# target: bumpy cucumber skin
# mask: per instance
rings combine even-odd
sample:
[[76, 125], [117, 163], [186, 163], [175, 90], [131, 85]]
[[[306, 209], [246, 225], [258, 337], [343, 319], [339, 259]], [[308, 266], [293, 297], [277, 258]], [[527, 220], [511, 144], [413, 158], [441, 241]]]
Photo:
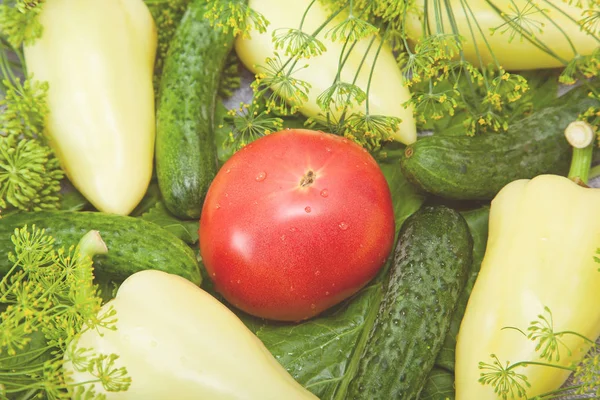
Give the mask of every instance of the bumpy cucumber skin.
[[173, 214], [181, 218], [198, 218], [209, 186], [217, 172], [217, 151], [214, 137], [215, 123], [214, 116], [221, 73], [227, 57], [233, 46], [233, 35], [224, 33], [220, 30], [210, 26], [210, 22], [203, 16], [208, 3], [204, 0], [194, 0], [188, 7], [171, 43], [164, 65], [161, 79], [157, 112], [156, 161], [156, 169], [159, 186], [167, 207]]
[[55, 238], [55, 245], [68, 249], [71, 245], [76, 245], [84, 234], [91, 230], [98, 230], [108, 249], [108, 254], [94, 256], [94, 274], [104, 279], [108, 279], [115, 282], [121, 282], [134, 273], [145, 269], [155, 269], [182, 276], [199, 286], [202, 281], [197, 260], [193, 251], [185, 243], [169, 232], [151, 222], [138, 218], [93, 212], [45, 211], [41, 212], [17, 213], [0, 219], [0, 276], [4, 275], [11, 267], [7, 254], [15, 249], [10, 239], [13, 231], [26, 225], [45, 229], [47, 234]]
[[347, 399], [395, 399], [410, 400], [417, 399], [432, 368], [445, 339], [458, 298], [465, 284], [472, 257], [472, 239], [467, 223], [459, 213], [444, 206], [427, 206], [418, 211], [406, 220], [401, 229], [392, 269], [386, 283], [386, 290], [356, 374], [349, 387]]
[[588, 88], [577, 88], [558, 99], [554, 104], [510, 125], [507, 132], [483, 134], [473, 137], [465, 136], [454, 136], [439, 134], [422, 138], [407, 147], [400, 163], [402, 171], [408, 180], [425, 191], [448, 199], [471, 200], [490, 200], [507, 184], [518, 179], [528, 179], [541, 174], [555, 174], [564, 176], [568, 173], [571, 155], [571, 149], [564, 135], [564, 129], [582, 113], [595, 103], [593, 99], [587, 98]]

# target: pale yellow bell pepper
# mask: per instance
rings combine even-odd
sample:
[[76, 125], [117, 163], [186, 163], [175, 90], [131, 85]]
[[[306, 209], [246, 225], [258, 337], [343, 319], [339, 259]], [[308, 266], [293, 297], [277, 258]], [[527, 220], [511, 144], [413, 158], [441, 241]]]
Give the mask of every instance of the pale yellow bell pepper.
[[[116, 368], [125, 367], [132, 383], [126, 391], [116, 392], [106, 391], [99, 382], [95, 384], [96, 393], [105, 395], [106, 399], [159, 400], [165, 399], [190, 400], [206, 399], [214, 400], [237, 399], [260, 400], [313, 400], [317, 398], [293, 379], [271, 354], [263, 344], [232, 311], [209, 294], [190, 282], [178, 276], [155, 270], [148, 270], [132, 274], [120, 287], [115, 298], [102, 307], [100, 314], [112, 308], [116, 311], [116, 330], [100, 328], [83, 332], [79, 340], [73, 343], [74, 349], [89, 348], [96, 354], [115, 354], [119, 356], [115, 363]], [[65, 368], [71, 384], [83, 384], [89, 390], [87, 382], [97, 380], [90, 372], [76, 370], [68, 359], [70, 352], [66, 352]]]
[[155, 134], [154, 97], [152, 79], [157, 40], [157, 34], [153, 19], [142, 0], [49, 0], [44, 2], [39, 21], [43, 27], [42, 37], [23, 49], [28, 71], [35, 79], [49, 82], [48, 103], [50, 112], [46, 120], [47, 134], [63, 168], [74, 185], [99, 211], [120, 214], [129, 214], [146, 192], [151, 176]]
[[[408, 144], [416, 141], [416, 126], [412, 107], [406, 108], [402, 105], [410, 99], [409, 89], [404, 85], [403, 77], [392, 52], [388, 46], [383, 47], [375, 61], [375, 57], [380, 43], [379, 38], [369, 47], [372, 36], [359, 41], [350, 54], [341, 72], [341, 82], [353, 83], [358, 70], [358, 77], [355, 84], [366, 92], [372, 65], [374, 70], [369, 93], [369, 114], [401, 118], [402, 121], [397, 132], [393, 134], [395, 140]], [[249, 0], [249, 6], [270, 21], [265, 33], [261, 33], [252, 30], [250, 38], [239, 36], [235, 46], [237, 54], [246, 67], [255, 73], [264, 72], [265, 59], [274, 58], [276, 51], [272, 36], [273, 31], [284, 28], [291, 29], [299, 28], [303, 16], [312, 0], [296, 0], [283, 3], [277, 0]], [[326, 33], [344, 19], [340, 17], [330, 22], [316, 37], [327, 47], [325, 52], [318, 56], [300, 60], [293, 77], [309, 83], [311, 87], [308, 91], [308, 100], [300, 106], [299, 111], [309, 117], [323, 120], [324, 111], [317, 104], [317, 97], [334, 83], [338, 70], [340, 55], [344, 46], [343, 40], [333, 41], [325, 37]], [[305, 18], [302, 31], [311, 35], [327, 20], [328, 10], [318, 1], [312, 5]], [[365, 112], [365, 102], [350, 109], [349, 112]], [[340, 115], [339, 110], [334, 110], [333, 115]], [[358, 69], [366, 54], [364, 65]], [[307, 64], [308, 68], [300, 68]], [[282, 57], [284, 62], [288, 57]], [[283, 50], [278, 52], [283, 55]]]
[[[599, 45], [597, 38], [583, 30], [577, 22], [585, 18], [586, 7], [578, 7], [574, 1], [570, 6], [567, 1], [555, 0], [536, 2], [529, 0], [501, 0], [491, 1], [479, 0], [473, 1], [451, 0], [449, 2], [458, 32], [463, 37], [462, 47], [465, 59], [475, 65], [480, 67], [480, 58], [484, 65], [493, 64], [495, 58], [505, 70], [523, 70], [561, 67], [577, 55], [590, 55]], [[421, 41], [423, 33], [424, 1], [416, 1], [417, 12], [410, 13], [407, 19], [406, 32], [413, 41]], [[439, 9], [430, 3], [428, 10], [428, 24], [433, 33], [440, 33], [436, 24], [438, 20], [442, 23], [444, 33], [453, 33], [449, 15], [445, 5]], [[545, 50], [537, 46], [517, 32], [511, 41], [511, 34], [519, 25], [533, 34], [540, 45], [547, 46]], [[550, 52], [555, 53], [559, 58], [552, 56]], [[499, 28], [493, 34], [491, 29]], [[513, 21], [511, 25], [507, 20]]]
[[[489, 224], [489, 237], [485, 255], [459, 331], [456, 356], [456, 400], [496, 400], [500, 398], [491, 385], [484, 385], [479, 382], [482, 373], [491, 373], [490, 369], [479, 369], [479, 362], [493, 364], [493, 353], [502, 365], [524, 362], [549, 362], [541, 358], [542, 349], [536, 351], [537, 341], [528, 339], [520, 332], [504, 327], [514, 327], [526, 332], [532, 321], [539, 320], [538, 315], [549, 317], [546, 307], [552, 312], [553, 332], [572, 331], [595, 341], [600, 334], [600, 310], [598, 303], [600, 288], [600, 272], [593, 256], [600, 245], [600, 189], [583, 188], [564, 176], [542, 175], [529, 180], [517, 180], [504, 187], [492, 201]], [[547, 366], [530, 365], [515, 367], [513, 372], [524, 375], [531, 387], [527, 386], [521, 379], [516, 379], [526, 390], [527, 398], [558, 389], [566, 380], [571, 371]], [[560, 361], [553, 359], [552, 364], [568, 367], [582, 359], [589, 347], [589, 343], [576, 335], [567, 334], [559, 338], [566, 346], [559, 344]]]

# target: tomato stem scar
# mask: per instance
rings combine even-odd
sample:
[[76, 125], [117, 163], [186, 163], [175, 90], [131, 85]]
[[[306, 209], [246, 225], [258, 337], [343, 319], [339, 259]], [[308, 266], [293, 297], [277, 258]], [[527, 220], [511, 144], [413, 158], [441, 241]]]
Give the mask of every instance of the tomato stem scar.
[[303, 187], [311, 185], [314, 181], [316, 177], [315, 171], [309, 170], [305, 174], [300, 181], [300, 186]]

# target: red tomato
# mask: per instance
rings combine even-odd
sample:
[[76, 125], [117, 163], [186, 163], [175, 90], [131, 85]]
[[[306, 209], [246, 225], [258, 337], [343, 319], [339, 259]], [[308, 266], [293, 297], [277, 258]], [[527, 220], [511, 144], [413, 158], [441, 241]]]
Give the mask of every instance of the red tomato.
[[231, 157], [219, 171], [207, 193], [200, 220], [200, 249], [204, 264], [216, 288], [231, 304], [253, 315], [269, 319], [293, 321], [307, 319], [340, 302], [355, 293], [374, 277], [387, 258], [393, 245], [395, 224], [390, 190], [378, 164], [364, 148], [342, 137], [309, 130], [288, 130], [265, 136], [246, 146]]

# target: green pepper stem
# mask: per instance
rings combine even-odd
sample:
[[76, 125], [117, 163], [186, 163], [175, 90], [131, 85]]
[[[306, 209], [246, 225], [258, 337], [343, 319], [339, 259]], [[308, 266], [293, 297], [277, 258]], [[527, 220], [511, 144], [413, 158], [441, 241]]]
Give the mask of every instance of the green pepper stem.
[[574, 121], [565, 130], [565, 136], [570, 145], [573, 147], [573, 154], [568, 178], [583, 186], [587, 186], [589, 178], [593, 152], [595, 135], [591, 126], [585, 122], [581, 121]]
[[78, 251], [77, 255], [79, 268], [78, 267], [75, 273], [78, 281], [80, 282], [79, 295], [86, 297], [90, 296], [89, 290], [92, 285], [88, 285], [93, 281], [93, 269], [91, 268], [84, 267], [88, 261], [92, 260], [93, 256], [100, 254], [106, 254], [108, 251], [107, 247], [97, 230], [91, 230], [84, 235], [80, 240], [78, 244]]

